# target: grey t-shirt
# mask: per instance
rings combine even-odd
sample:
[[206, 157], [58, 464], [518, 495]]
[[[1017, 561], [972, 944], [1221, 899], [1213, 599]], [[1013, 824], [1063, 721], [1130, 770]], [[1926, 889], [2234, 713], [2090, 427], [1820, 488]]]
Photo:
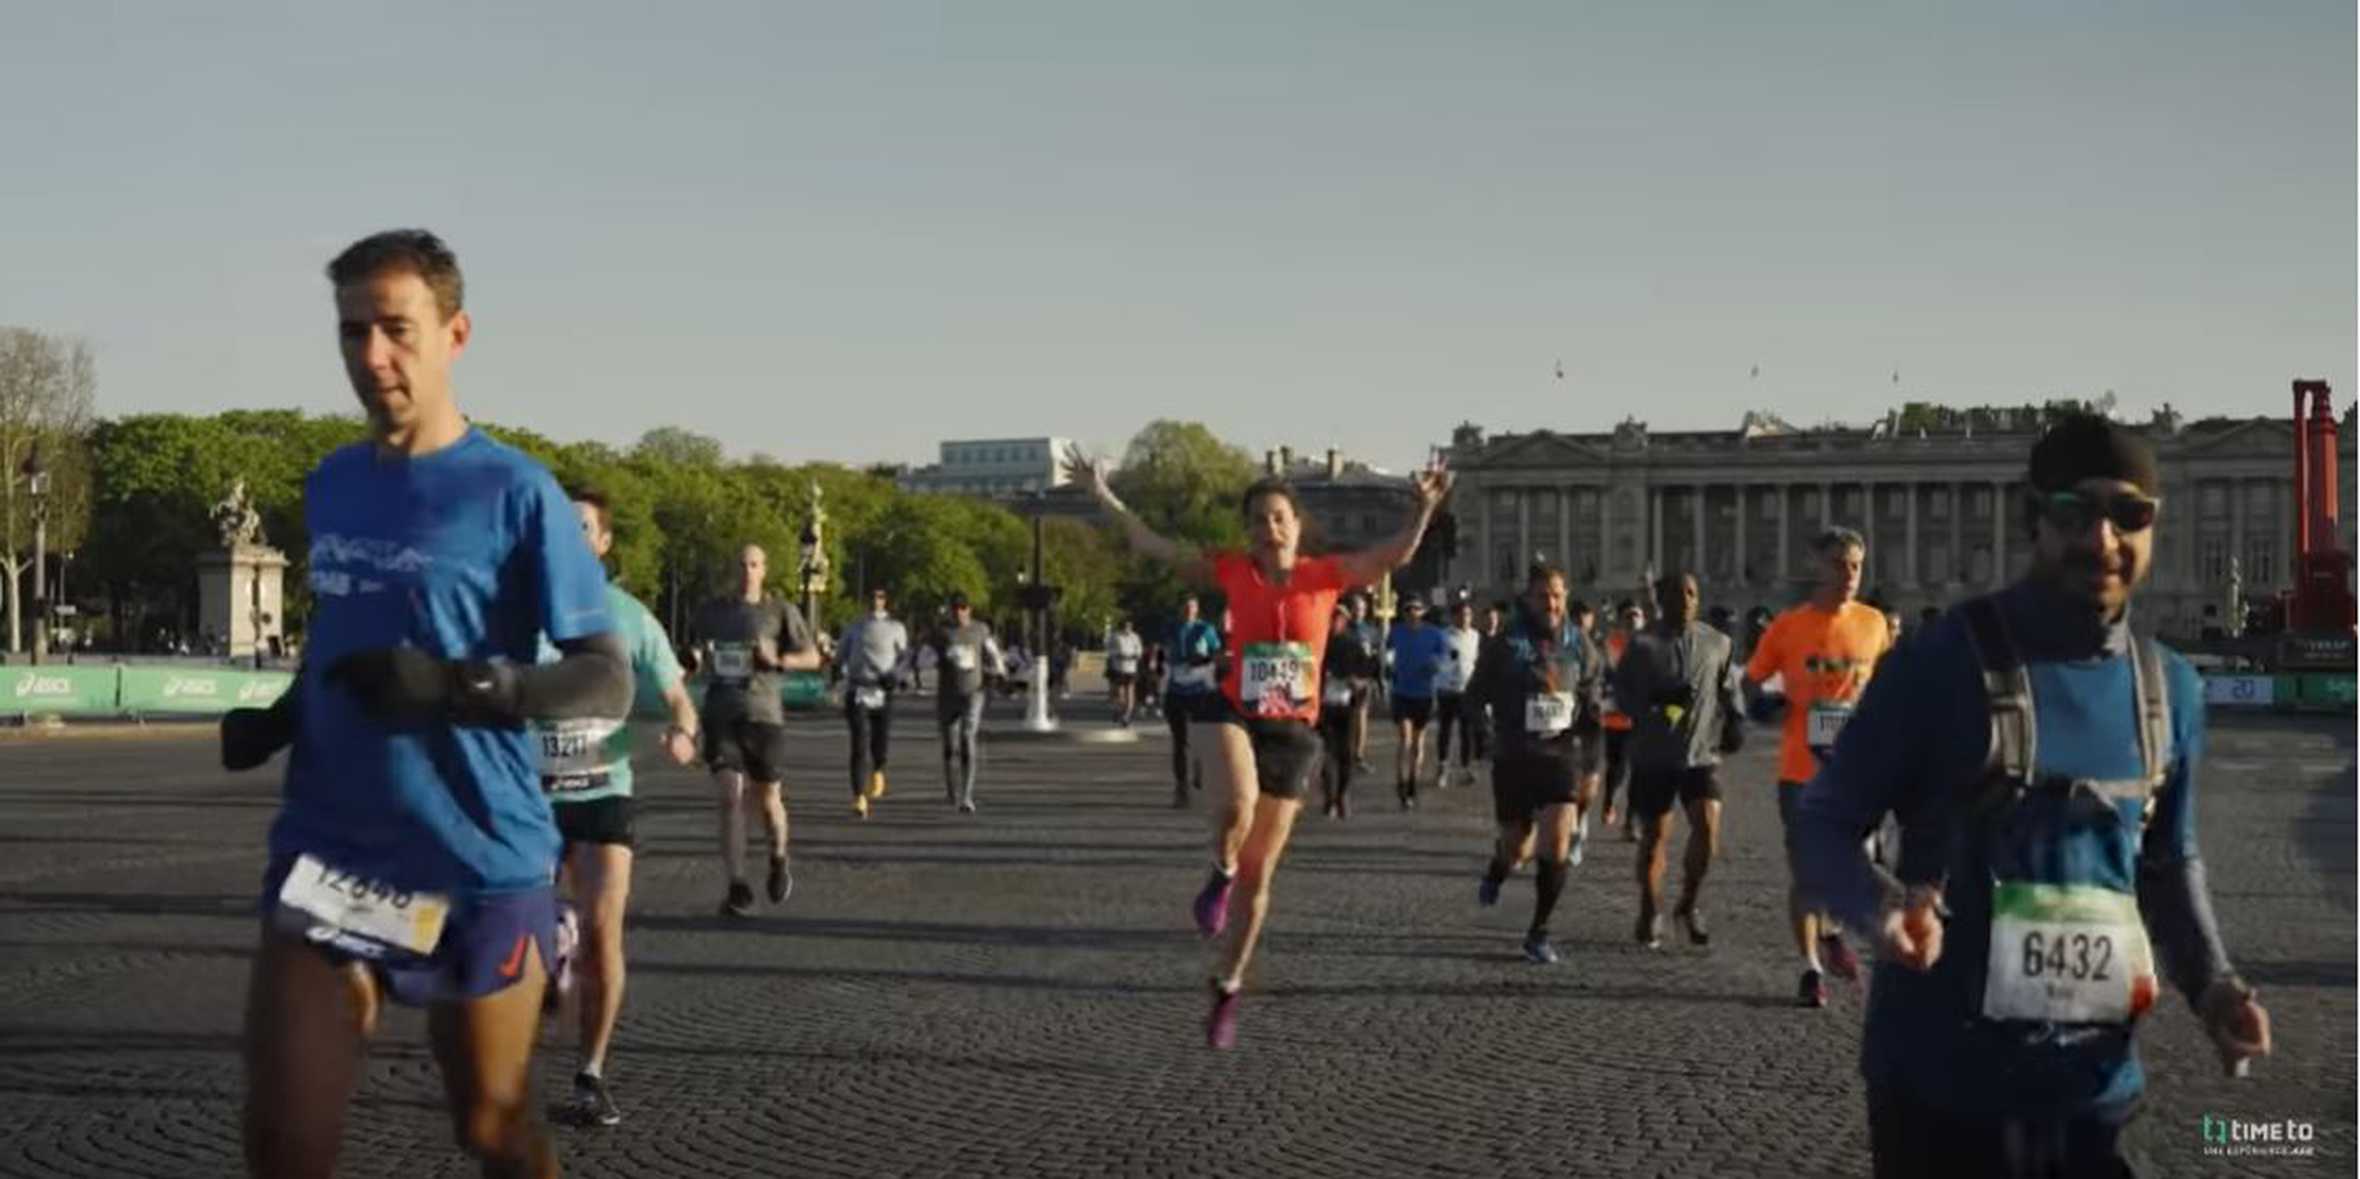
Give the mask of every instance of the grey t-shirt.
[[838, 654], [838, 661], [848, 683], [855, 687], [893, 687], [908, 656], [908, 638], [906, 626], [897, 619], [869, 615], [855, 622], [845, 633]]
[[772, 639], [781, 657], [809, 649], [812, 640], [808, 625], [796, 607], [772, 595], [755, 604], [734, 596], [712, 600], [698, 611], [693, 630], [698, 643], [709, 648], [710, 658], [706, 664], [707, 686], [702, 712], [707, 724], [742, 719], [758, 723], [784, 724], [780, 672], [754, 667], [755, 647], [762, 638]]
[[1665, 771], [1717, 765], [1724, 725], [1744, 723], [1739, 673], [1728, 636], [1698, 621], [1671, 635], [1654, 626], [1631, 637], [1613, 675], [1616, 702], [1635, 721], [1630, 742], [1631, 764], [1635, 770]]
[[972, 697], [982, 690], [986, 675], [1000, 670], [1002, 659], [989, 625], [979, 620], [970, 620], [965, 626], [940, 628], [928, 641], [937, 654], [940, 671], [939, 696], [946, 699]]

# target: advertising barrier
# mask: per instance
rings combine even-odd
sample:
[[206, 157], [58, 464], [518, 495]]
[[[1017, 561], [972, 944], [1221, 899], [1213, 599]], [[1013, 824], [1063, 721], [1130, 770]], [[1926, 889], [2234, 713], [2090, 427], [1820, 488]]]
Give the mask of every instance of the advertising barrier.
[[0, 668], [0, 712], [18, 714], [53, 714], [61, 716], [107, 716], [116, 713], [119, 668], [112, 666], [101, 668], [66, 666], [18, 667]]
[[219, 714], [235, 707], [267, 707], [289, 688], [294, 678], [290, 673], [138, 666], [125, 666], [122, 670], [116, 710], [134, 716], [174, 714]]
[[2275, 677], [2260, 675], [2206, 675], [2203, 680], [2207, 705], [2213, 707], [2269, 707], [2277, 698]]

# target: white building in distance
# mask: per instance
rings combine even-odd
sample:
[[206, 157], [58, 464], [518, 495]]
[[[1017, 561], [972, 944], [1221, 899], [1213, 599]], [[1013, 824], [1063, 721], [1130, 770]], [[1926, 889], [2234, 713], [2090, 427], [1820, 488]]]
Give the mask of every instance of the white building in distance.
[[1071, 441], [1057, 436], [1024, 438], [943, 441], [939, 445], [940, 462], [904, 473], [896, 482], [903, 490], [998, 497], [1044, 491], [1069, 482], [1060, 460]]

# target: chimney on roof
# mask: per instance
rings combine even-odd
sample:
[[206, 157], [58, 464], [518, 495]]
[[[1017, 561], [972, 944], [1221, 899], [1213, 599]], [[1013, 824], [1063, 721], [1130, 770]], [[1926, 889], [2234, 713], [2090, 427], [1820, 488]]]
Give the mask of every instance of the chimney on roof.
[[1280, 465], [1279, 473], [1283, 475], [1290, 473], [1294, 467], [1295, 457], [1290, 445], [1279, 447]]
[[1339, 451], [1333, 447], [1329, 447], [1325, 453], [1327, 478], [1332, 481], [1339, 480], [1343, 472], [1343, 462]]
[[1266, 473], [1276, 476], [1282, 473], [1279, 461], [1279, 452], [1275, 450], [1270, 450], [1265, 452], [1265, 463]]

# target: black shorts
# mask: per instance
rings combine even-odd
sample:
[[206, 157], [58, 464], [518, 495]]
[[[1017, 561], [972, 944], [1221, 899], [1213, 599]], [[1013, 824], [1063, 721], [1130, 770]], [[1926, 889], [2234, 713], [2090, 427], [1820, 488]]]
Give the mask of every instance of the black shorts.
[[1429, 725], [1434, 717], [1435, 703], [1433, 697], [1412, 697], [1395, 694], [1390, 701], [1391, 714], [1394, 720], [1420, 726]]
[[1492, 789], [1497, 820], [1502, 823], [1530, 821], [1545, 807], [1576, 802], [1580, 772], [1574, 748], [1562, 750], [1525, 750], [1497, 755], [1492, 768]]
[[739, 719], [703, 725], [705, 762], [710, 772], [740, 771], [755, 783], [781, 782], [786, 754], [786, 734], [782, 725]]
[[1671, 770], [1650, 770], [1633, 767], [1630, 782], [1630, 807], [1633, 814], [1641, 818], [1654, 818], [1668, 814], [1675, 800], [1682, 804], [1719, 800], [1722, 796], [1715, 765]]
[[1176, 716], [1191, 722], [1222, 723], [1229, 712], [1225, 698], [1218, 692], [1197, 692], [1193, 693], [1167, 692], [1164, 697], [1167, 716]]
[[1302, 800], [1323, 750], [1311, 724], [1301, 720], [1248, 717], [1228, 706], [1219, 722], [1240, 727], [1247, 733], [1255, 760], [1260, 793], [1274, 798]]
[[1106, 676], [1110, 685], [1116, 687], [1130, 686], [1136, 678], [1135, 673], [1109, 671]]
[[576, 802], [553, 800], [552, 812], [568, 854], [573, 846], [585, 844], [622, 846], [627, 848], [635, 846], [635, 801], [630, 795], [612, 795], [601, 798]]

